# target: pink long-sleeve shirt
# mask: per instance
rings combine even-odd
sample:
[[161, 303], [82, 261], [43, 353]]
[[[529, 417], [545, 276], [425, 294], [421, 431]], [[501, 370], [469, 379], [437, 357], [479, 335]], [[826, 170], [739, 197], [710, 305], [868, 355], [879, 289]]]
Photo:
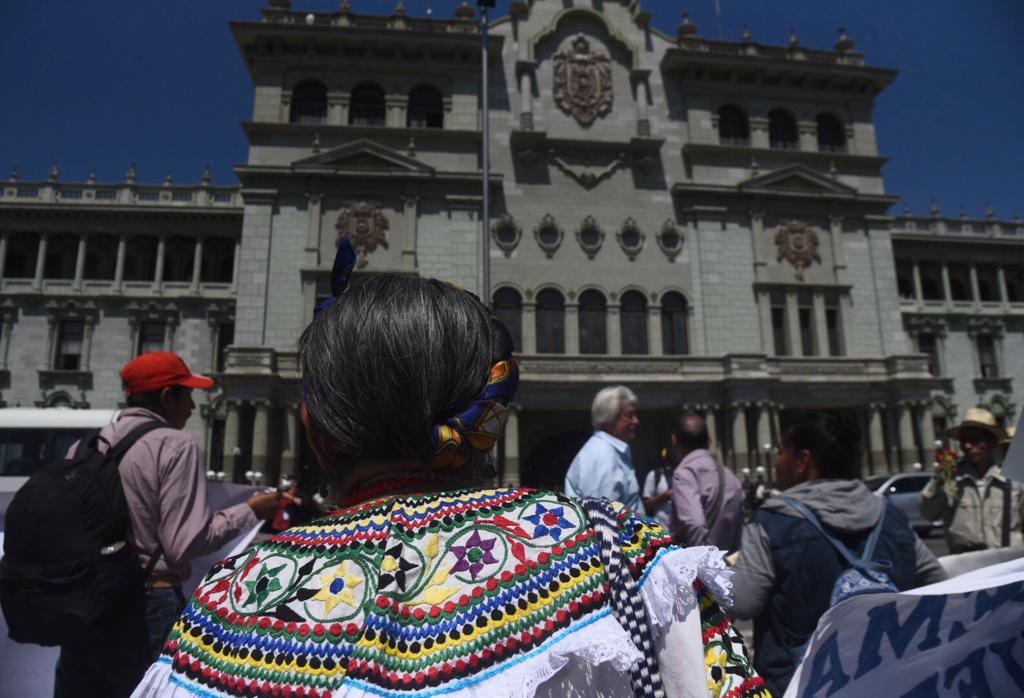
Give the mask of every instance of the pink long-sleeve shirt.
[[[155, 574], [174, 576], [183, 582], [191, 576], [191, 560], [215, 550], [237, 534], [256, 525], [257, 519], [251, 508], [244, 502], [217, 512], [211, 512], [208, 504], [206, 479], [199, 447], [187, 432], [166, 426], [147, 433], [127, 451], [120, 464], [119, 471], [129, 510], [132, 529], [131, 536], [143, 566], [147, 565], [159, 541], [164, 552], [154, 569]], [[116, 422], [102, 429], [101, 437], [114, 444], [144, 422], [154, 419], [167, 423], [161, 416], [142, 408], [128, 408], [120, 412]], [[106, 446], [101, 440], [100, 448], [106, 451]], [[69, 452], [69, 456], [74, 453], [77, 443]]]

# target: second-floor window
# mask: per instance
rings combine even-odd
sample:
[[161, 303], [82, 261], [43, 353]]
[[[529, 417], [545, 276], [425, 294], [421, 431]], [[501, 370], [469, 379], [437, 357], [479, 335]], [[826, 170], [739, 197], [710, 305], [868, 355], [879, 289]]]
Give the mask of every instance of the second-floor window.
[[926, 355], [928, 360], [928, 370], [931, 375], [936, 376], [941, 375], [941, 368], [939, 363], [938, 342], [936, 335], [929, 333], [921, 333], [917, 335], [917, 346], [918, 352]]
[[623, 354], [643, 355], [648, 353], [647, 320], [647, 304], [645, 296], [638, 291], [632, 290], [622, 294], [620, 302], [620, 318], [622, 349]]
[[976, 342], [980, 374], [982, 378], [994, 378], [999, 377], [999, 369], [997, 361], [994, 336], [988, 335], [977, 335]]
[[598, 291], [590, 289], [580, 294], [579, 299], [579, 348], [581, 354], [607, 354], [606, 321], [606, 302], [604, 296]]
[[413, 128], [443, 128], [444, 110], [442, 95], [436, 88], [429, 86], [420, 86], [410, 91], [407, 115], [407, 126]]
[[522, 302], [520, 294], [514, 289], [506, 287], [497, 289], [493, 295], [493, 311], [498, 320], [502, 322], [508, 330], [513, 342], [514, 346], [517, 351], [521, 349], [522, 321]]
[[136, 356], [151, 352], [155, 352], [164, 351], [166, 327], [164, 323], [156, 322], [144, 322], [139, 325], [138, 337], [136, 347]]
[[845, 356], [844, 341], [839, 296], [835, 293], [827, 293], [824, 298], [825, 310], [826, 331], [828, 343], [829, 355], [833, 357]]
[[785, 293], [780, 291], [772, 291], [770, 299], [770, 310], [774, 353], [778, 356], [788, 356], [790, 352], [788, 337], [787, 317]]
[[290, 123], [322, 123], [326, 120], [328, 108], [327, 99], [327, 89], [322, 83], [315, 81], [307, 81], [298, 85], [293, 89], [289, 118]]
[[565, 352], [565, 336], [564, 317], [565, 311], [564, 298], [561, 293], [553, 289], [545, 289], [537, 294], [536, 309], [536, 334], [537, 352], [542, 353], [550, 353], [561, 354]]
[[740, 145], [744, 146], [749, 144], [750, 137], [748, 121], [744, 112], [736, 106], [727, 105], [720, 108], [718, 112], [719, 124], [719, 142], [724, 145]]
[[769, 140], [771, 148], [788, 149], [794, 149], [798, 147], [798, 136], [796, 122], [792, 115], [782, 109], [773, 109], [769, 114]]
[[816, 117], [817, 127], [817, 134], [818, 150], [826, 152], [838, 152], [845, 151], [846, 147], [846, 143], [845, 130], [842, 123], [835, 117], [829, 114], [822, 113]]
[[687, 326], [687, 301], [682, 295], [676, 292], [667, 292], [661, 298], [661, 320], [663, 353], [667, 355], [684, 355], [689, 354]]
[[384, 90], [378, 85], [371, 83], [365, 83], [354, 88], [351, 94], [349, 124], [363, 126], [384, 126], [386, 119], [386, 100]]
[[81, 370], [84, 344], [85, 326], [84, 322], [66, 320], [60, 322], [57, 343], [54, 370], [75, 371]]

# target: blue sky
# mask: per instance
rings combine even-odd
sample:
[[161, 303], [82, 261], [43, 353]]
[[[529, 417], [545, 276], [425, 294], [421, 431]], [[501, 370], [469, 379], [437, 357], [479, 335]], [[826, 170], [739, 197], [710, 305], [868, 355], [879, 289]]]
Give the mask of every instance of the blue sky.
[[[264, 0], [102, 0], [47, 0], [40, 2], [6, 0], [0, 4], [0, 170], [3, 179], [17, 163], [24, 179], [44, 179], [52, 161], [59, 160], [63, 180], [84, 180], [94, 166], [101, 181], [121, 181], [131, 161], [136, 161], [140, 180], [158, 182], [171, 169], [176, 182], [198, 182], [204, 163], [211, 164], [216, 184], [235, 184], [232, 167], [246, 159], [246, 142], [239, 123], [251, 116], [251, 85], [227, 24], [230, 19], [257, 19]], [[1006, 219], [1024, 207], [1024, 139], [1021, 134], [1024, 117], [1024, 4], [1018, 0], [955, 1], [865, 0], [856, 3], [831, 0], [720, 0], [724, 38], [737, 41], [746, 22], [758, 42], [783, 45], [792, 26], [806, 47], [830, 48], [842, 24], [872, 65], [898, 68], [900, 76], [878, 101], [875, 114], [880, 150], [892, 159], [884, 170], [888, 192], [902, 196], [917, 214], [927, 211], [929, 198], [936, 197], [944, 213], [955, 215], [963, 204], [970, 216], [981, 216], [987, 201]], [[645, 1], [657, 27], [674, 34], [682, 9], [688, 9], [704, 36], [716, 36], [714, 0]], [[383, 13], [395, 6], [393, 0], [352, 0], [355, 11]], [[336, 10], [340, 0], [293, 0], [296, 10]], [[433, 0], [434, 15], [449, 16], [457, 0]], [[428, 0], [405, 0], [410, 14], [424, 15]], [[509, 0], [499, 0], [497, 16], [505, 13]]]

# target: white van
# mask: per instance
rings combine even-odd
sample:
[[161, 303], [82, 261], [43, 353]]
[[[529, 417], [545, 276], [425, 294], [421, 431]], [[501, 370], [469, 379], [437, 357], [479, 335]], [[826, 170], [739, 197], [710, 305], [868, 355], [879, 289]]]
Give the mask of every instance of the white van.
[[0, 492], [15, 492], [40, 464], [64, 456], [72, 444], [112, 422], [117, 414], [117, 410], [84, 410], [65, 408], [1, 408], [0, 413]]

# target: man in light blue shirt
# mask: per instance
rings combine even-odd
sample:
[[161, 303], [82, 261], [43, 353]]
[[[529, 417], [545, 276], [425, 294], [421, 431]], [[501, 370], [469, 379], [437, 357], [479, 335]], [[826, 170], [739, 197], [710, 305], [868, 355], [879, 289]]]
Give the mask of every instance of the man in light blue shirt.
[[644, 507], [632, 461], [629, 443], [635, 439], [639, 422], [637, 414], [637, 397], [630, 389], [623, 386], [615, 386], [599, 390], [592, 404], [592, 421], [595, 431], [574, 458], [566, 475], [564, 488], [567, 495], [574, 497], [602, 497], [619, 502], [637, 512], [644, 514]]

